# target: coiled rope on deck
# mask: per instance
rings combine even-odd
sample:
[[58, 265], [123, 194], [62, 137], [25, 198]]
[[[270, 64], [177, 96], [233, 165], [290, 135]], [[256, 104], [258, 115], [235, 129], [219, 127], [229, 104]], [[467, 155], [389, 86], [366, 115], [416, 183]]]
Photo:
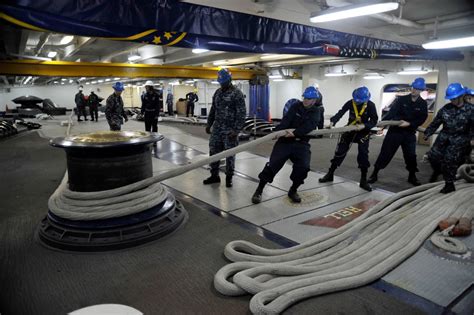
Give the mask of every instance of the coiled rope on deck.
[[[163, 173], [129, 185], [109, 190], [94, 192], [75, 192], [68, 189], [67, 180], [67, 174], [48, 202], [49, 208], [52, 213], [66, 219], [75, 220], [92, 220], [113, 218], [136, 213], [146, 210], [163, 202], [166, 197], [166, 189], [159, 183], [169, 178], [175, 177], [192, 170], [257, 146], [263, 143], [273, 140], [286, 134], [294, 129], [288, 129], [275, 132], [261, 138], [246, 143], [204, 159], [199, 160], [189, 164]], [[356, 131], [364, 129], [365, 125], [355, 125], [337, 128], [316, 130], [307, 135], [313, 137], [320, 135]], [[383, 121], [378, 124], [380, 126], [396, 126], [400, 124], [400, 121]]]
[[234, 262], [220, 269], [215, 275], [214, 286], [221, 293], [227, 295], [255, 294], [250, 301], [250, 310], [256, 314], [278, 314], [292, 304], [306, 298], [330, 292], [348, 289], [367, 284], [381, 277], [414, 253], [436, 228], [439, 220], [457, 211], [474, 212], [474, 206], [472, 198], [474, 194], [474, 185], [458, 183], [456, 192], [446, 195], [438, 193], [441, 186], [438, 182], [413, 188], [396, 194], [375, 206], [355, 220], [336, 230], [294, 247], [282, 249], [267, 249], [245, 241], [232, 241], [225, 248], [224, 253], [227, 258]]
[[[92, 220], [112, 218], [137, 213], [148, 209], [159, 204], [165, 200], [166, 196], [166, 190], [160, 183], [169, 178], [175, 177], [192, 170], [259, 145], [286, 134], [287, 130], [282, 130], [222, 152], [205, 159], [202, 159], [181, 167], [171, 170], [150, 178], [121, 187], [109, 190], [94, 192], [77, 192], [69, 190], [67, 183], [67, 173], [59, 186], [49, 199], [48, 205], [51, 212], [63, 218], [73, 220]], [[312, 136], [331, 133], [345, 132], [363, 129], [363, 126], [347, 126], [328, 130], [318, 130], [309, 134]]]

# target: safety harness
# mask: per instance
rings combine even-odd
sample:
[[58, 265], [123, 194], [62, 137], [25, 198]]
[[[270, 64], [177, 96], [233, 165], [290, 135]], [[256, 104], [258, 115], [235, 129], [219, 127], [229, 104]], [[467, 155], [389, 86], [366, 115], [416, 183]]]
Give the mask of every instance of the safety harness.
[[352, 100], [352, 103], [355, 116], [355, 120], [350, 123], [350, 125], [361, 124], [362, 122], [361, 117], [364, 113], [367, 107], [367, 102], [364, 103], [362, 107], [360, 112], [358, 111], [357, 106], [354, 100]]

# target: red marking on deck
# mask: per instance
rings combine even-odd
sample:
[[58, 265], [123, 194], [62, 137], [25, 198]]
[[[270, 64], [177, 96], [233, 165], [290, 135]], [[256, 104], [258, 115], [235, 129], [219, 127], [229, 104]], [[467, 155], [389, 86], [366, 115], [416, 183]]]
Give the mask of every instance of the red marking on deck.
[[338, 228], [348, 223], [361, 215], [369, 209], [381, 201], [373, 199], [368, 199], [363, 201], [328, 214], [310, 219], [300, 223], [299, 224], [318, 226], [328, 227], [333, 228]]

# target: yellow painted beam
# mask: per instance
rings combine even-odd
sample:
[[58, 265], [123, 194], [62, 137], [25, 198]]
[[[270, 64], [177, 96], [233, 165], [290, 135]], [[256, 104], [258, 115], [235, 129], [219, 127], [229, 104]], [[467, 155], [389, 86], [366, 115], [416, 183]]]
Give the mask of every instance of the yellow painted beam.
[[[56, 61], [18, 60], [0, 60], [0, 75], [21, 75], [44, 76], [81, 77], [112, 77], [145, 78], [187, 78], [210, 79], [216, 79], [217, 75], [218, 67], [202, 67], [180, 66], [165, 66], [141, 64], [111, 63], [96, 63], [78, 62]], [[248, 80], [257, 75], [261, 75], [266, 73], [258, 71], [229, 68], [232, 74], [233, 80]]]

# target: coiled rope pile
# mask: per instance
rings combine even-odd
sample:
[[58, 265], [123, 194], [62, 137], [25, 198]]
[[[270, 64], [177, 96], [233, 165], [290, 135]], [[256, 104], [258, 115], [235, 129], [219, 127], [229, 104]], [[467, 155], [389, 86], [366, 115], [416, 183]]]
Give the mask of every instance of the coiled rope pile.
[[225, 246], [224, 255], [233, 262], [218, 271], [214, 279], [214, 286], [222, 294], [232, 296], [247, 294], [254, 294], [250, 302], [250, 310], [255, 314], [278, 314], [294, 303], [307, 298], [325, 293], [348, 289], [364, 285], [376, 280], [394, 268], [414, 253], [433, 232], [441, 219], [451, 216], [472, 218], [474, 214], [474, 185], [470, 184], [474, 181], [472, 166], [464, 165], [460, 174], [468, 183], [458, 183], [456, 192], [447, 195], [439, 193], [441, 187], [440, 182], [419, 186], [396, 194], [375, 206], [353, 221], [331, 232], [291, 248], [281, 249], [267, 249], [245, 241], [234, 241]]

